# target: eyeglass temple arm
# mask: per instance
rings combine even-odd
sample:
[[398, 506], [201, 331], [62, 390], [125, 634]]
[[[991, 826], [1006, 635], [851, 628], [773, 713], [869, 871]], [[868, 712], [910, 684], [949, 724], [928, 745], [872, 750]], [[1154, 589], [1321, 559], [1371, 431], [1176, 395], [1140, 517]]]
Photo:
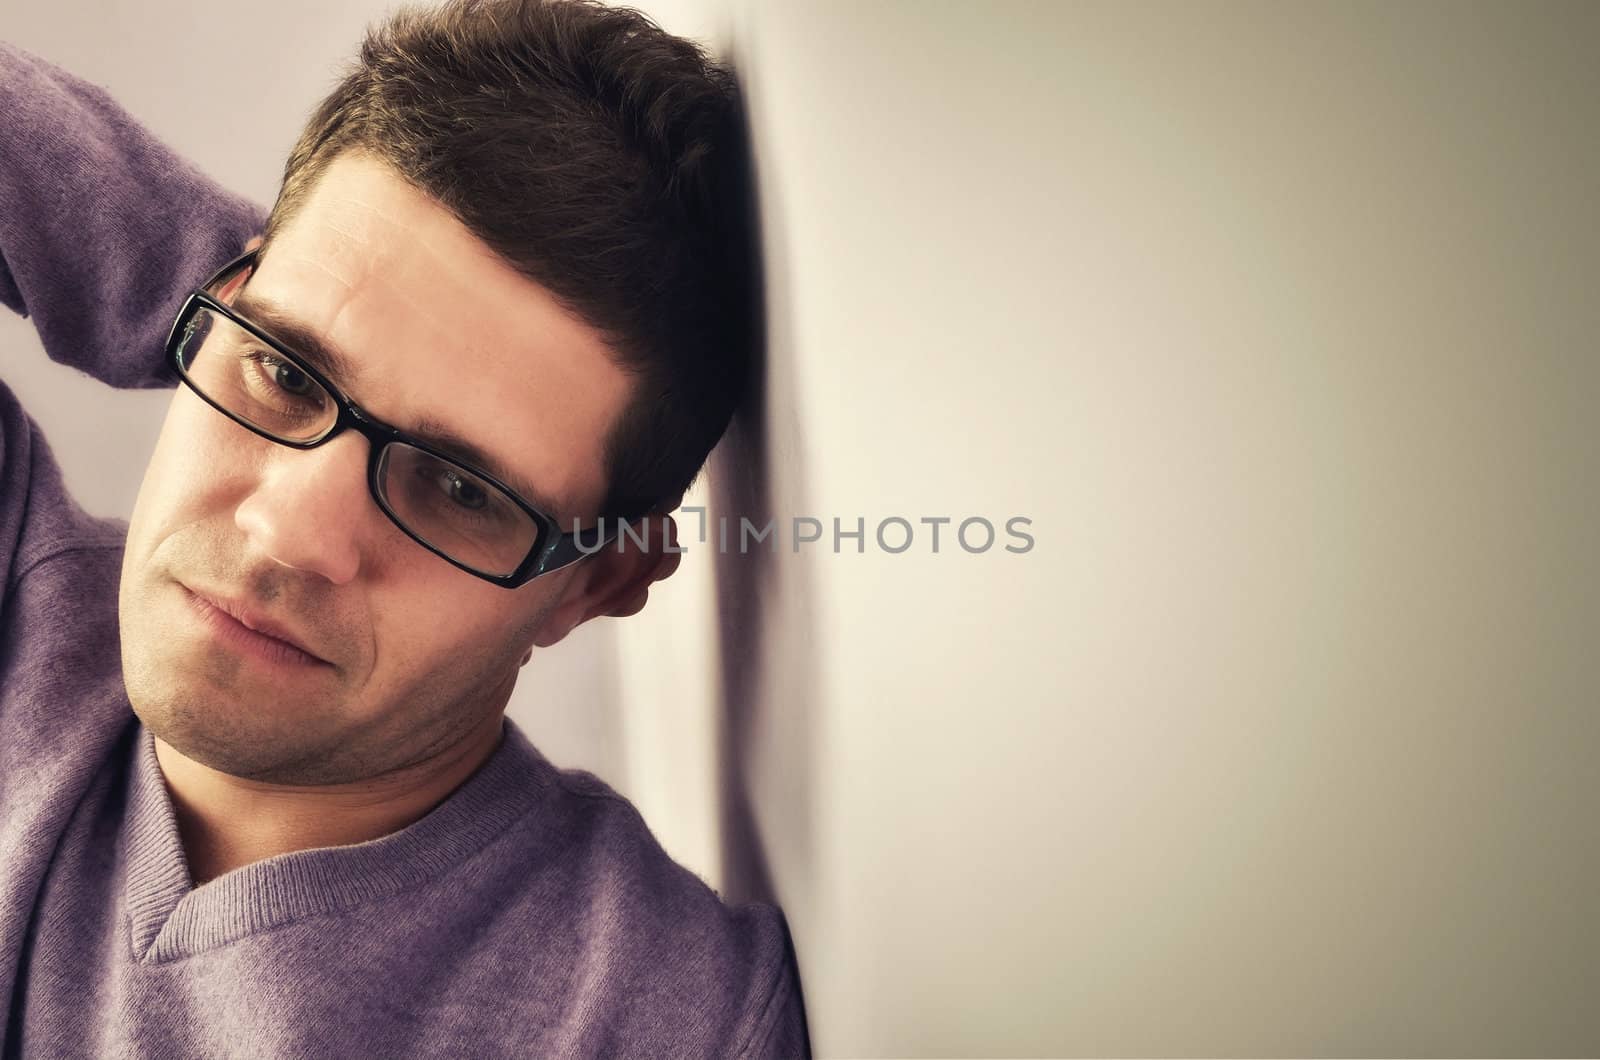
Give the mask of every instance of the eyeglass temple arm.
[[226, 277], [232, 273], [248, 265], [253, 265], [259, 253], [259, 247], [244, 252], [220, 268], [205, 281], [199, 289], [203, 291], [208, 291]]
[[595, 553], [616, 538], [623, 521], [619, 519], [608, 520], [603, 517], [596, 526], [574, 532], [556, 536], [540, 558], [535, 569], [536, 574], [548, 573]]

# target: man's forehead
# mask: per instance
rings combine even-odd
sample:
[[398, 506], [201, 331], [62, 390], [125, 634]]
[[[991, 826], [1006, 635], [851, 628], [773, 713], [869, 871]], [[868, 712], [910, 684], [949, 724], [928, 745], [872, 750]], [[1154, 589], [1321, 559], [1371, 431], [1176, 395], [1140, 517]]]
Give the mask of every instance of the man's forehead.
[[524, 329], [532, 318], [543, 327], [571, 331], [570, 339], [581, 341], [593, 329], [561, 307], [550, 294], [515, 269], [459, 221], [452, 212], [411, 184], [385, 161], [361, 150], [346, 150], [327, 163], [272, 241], [280, 261], [337, 287], [364, 283], [412, 300], [416, 310], [445, 318], [455, 307], [494, 307], [484, 323], [493, 325], [500, 316]]

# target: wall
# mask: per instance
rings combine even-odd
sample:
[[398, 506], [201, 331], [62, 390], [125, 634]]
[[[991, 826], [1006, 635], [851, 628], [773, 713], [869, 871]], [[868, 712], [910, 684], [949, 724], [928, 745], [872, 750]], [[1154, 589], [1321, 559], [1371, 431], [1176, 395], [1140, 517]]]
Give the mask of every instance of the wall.
[[1600, 1046], [1597, 800], [1597, 470], [1595, 434], [1600, 82], [1594, 5], [1344, 4], [873, 4], [755, 5], [741, 29], [758, 112], [776, 279], [767, 448], [772, 510], [843, 517], [1029, 515], [1037, 545], [1028, 554], [943, 552], [782, 553], [761, 569], [759, 719], [746, 764], [772, 874], [798, 931], [819, 1049], [829, 1055], [1590, 1055]]

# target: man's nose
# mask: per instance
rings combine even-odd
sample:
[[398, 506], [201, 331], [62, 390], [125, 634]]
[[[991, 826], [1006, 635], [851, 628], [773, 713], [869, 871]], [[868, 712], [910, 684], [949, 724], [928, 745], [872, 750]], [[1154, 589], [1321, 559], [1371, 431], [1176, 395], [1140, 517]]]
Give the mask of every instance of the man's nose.
[[258, 486], [236, 509], [235, 521], [253, 546], [281, 565], [321, 575], [336, 585], [353, 579], [361, 563], [361, 537], [375, 512], [366, 484], [368, 444], [358, 432], [350, 431], [310, 451], [273, 446], [276, 451], [267, 455]]

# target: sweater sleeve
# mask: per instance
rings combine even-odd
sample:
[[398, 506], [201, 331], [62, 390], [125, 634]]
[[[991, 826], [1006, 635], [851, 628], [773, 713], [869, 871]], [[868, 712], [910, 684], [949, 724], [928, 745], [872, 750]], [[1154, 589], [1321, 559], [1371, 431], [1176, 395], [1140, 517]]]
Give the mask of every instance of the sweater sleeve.
[[807, 1060], [812, 1056], [807, 1019], [800, 982], [797, 956], [785, 916], [774, 906], [771, 911], [781, 935], [781, 950], [774, 954], [771, 989], [758, 998], [756, 1006], [745, 1018], [750, 1029], [747, 1042], [730, 1053], [744, 1060]]
[[166, 332], [184, 294], [241, 249], [262, 224], [262, 210], [218, 186], [157, 140], [101, 90], [16, 47], [0, 42], [0, 302], [31, 319], [49, 356], [117, 387], [161, 387], [176, 383], [161, 356]]

